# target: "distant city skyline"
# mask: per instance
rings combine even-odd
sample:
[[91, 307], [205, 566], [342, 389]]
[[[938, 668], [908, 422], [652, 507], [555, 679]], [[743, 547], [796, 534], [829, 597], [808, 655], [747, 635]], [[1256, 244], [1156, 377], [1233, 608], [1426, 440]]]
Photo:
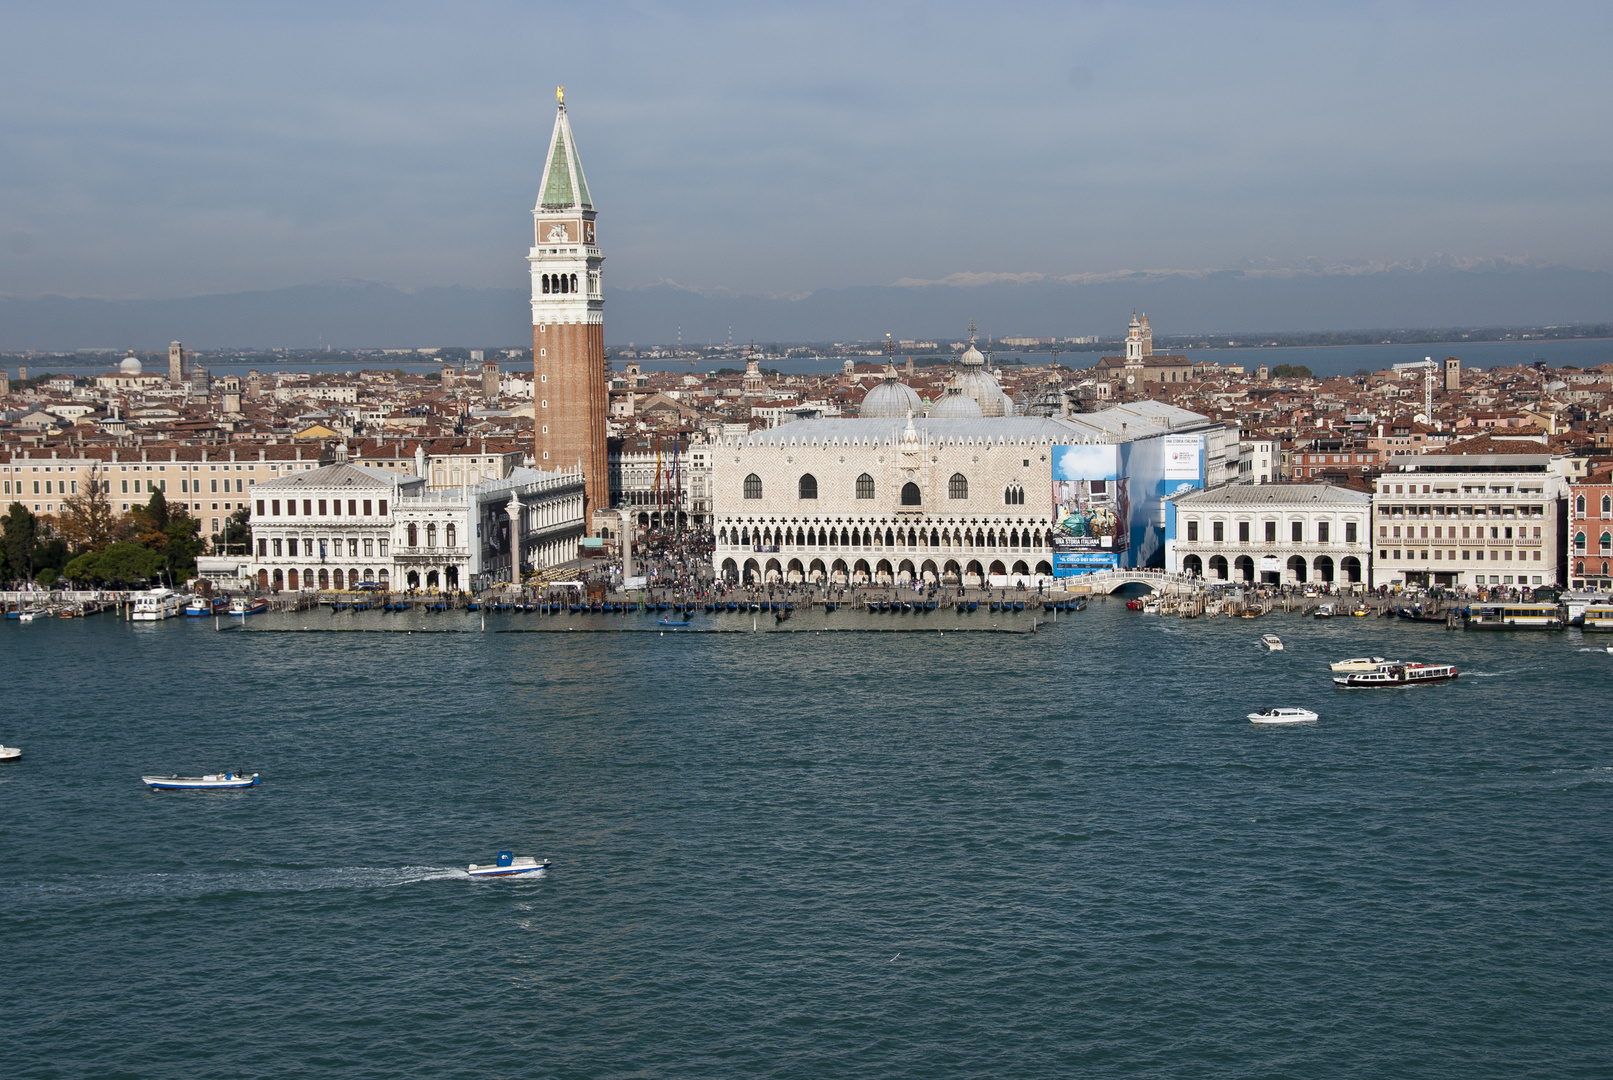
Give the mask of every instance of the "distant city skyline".
[[1610, 74], [1599, 56], [1613, 13], [1596, 4], [1321, 7], [1092, 2], [987, 9], [958, 5], [590, 10], [495, 4], [451, 11], [417, 4], [360, 10], [304, 4], [226, 11], [180, 4], [10, 12], [11, 38], [27, 44], [0, 73], [0, 136], [7, 148], [0, 184], [0, 295], [175, 299], [355, 279], [420, 288], [519, 289], [556, 86], [563, 83], [599, 212], [607, 287], [782, 298], [843, 288], [1041, 282], [1108, 283], [1128, 271], [1321, 276], [1342, 283], [1388, 266], [1613, 268]]

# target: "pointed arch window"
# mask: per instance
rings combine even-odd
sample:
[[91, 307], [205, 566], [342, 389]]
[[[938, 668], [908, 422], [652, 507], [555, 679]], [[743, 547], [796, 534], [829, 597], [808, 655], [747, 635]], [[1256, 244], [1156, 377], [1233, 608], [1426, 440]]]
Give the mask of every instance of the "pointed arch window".
[[1025, 501], [1025, 495], [1023, 487], [1017, 483], [1012, 483], [1005, 489], [1004, 500], [1006, 505], [1023, 505]]
[[1575, 511], [1577, 515], [1583, 516], [1586, 511], [1586, 501], [1585, 496], [1581, 495], [1576, 498], [1575, 507]]
[[811, 474], [804, 474], [799, 478], [798, 487], [799, 498], [803, 500], [816, 500], [818, 496], [818, 484], [815, 477]]
[[[968, 481], [962, 473], [954, 473], [949, 480], [948, 487], [948, 497], [955, 500], [968, 498]], [[906, 503], [906, 491], [904, 487], [904, 506]], [[917, 500], [912, 504], [917, 505]]]
[[1601, 503], [1601, 513], [1603, 517], [1607, 517], [1613, 514], [1613, 497], [1604, 494]]
[[762, 483], [758, 475], [753, 473], [746, 477], [743, 484], [744, 498], [748, 500], [754, 499], [758, 500], [762, 498]]
[[[919, 486], [913, 482], [907, 482], [901, 490], [901, 506], [922, 506], [922, 498]], [[960, 478], [961, 474], [954, 476], [954, 481]]]
[[1576, 534], [1574, 539], [1575, 551], [1580, 554], [1584, 553], [1586, 549], [1586, 536], [1582, 531]]
[[856, 499], [875, 499], [875, 484], [871, 474], [863, 473], [856, 479]]
[[1606, 555], [1613, 552], [1613, 533], [1605, 532], [1600, 536], [1600, 554]]

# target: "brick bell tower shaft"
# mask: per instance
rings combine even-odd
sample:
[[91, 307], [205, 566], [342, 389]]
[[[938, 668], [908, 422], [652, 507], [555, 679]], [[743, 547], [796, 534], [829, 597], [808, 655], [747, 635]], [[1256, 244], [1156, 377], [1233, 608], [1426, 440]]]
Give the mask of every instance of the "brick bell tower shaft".
[[534, 460], [537, 468], [548, 470], [582, 468], [585, 481], [585, 529], [593, 535], [593, 512], [610, 506], [606, 433], [608, 396], [603, 338], [602, 254], [596, 242], [595, 211], [578, 156], [563, 98], [563, 88], [557, 88], [557, 113], [534, 217], [533, 245], [527, 255], [531, 270], [534, 384]]

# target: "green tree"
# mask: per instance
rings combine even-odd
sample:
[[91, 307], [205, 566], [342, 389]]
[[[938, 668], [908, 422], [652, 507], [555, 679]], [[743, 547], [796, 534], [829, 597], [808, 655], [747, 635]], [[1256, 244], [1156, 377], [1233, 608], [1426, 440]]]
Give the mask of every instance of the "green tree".
[[223, 554], [250, 554], [252, 542], [250, 523], [250, 510], [244, 506], [225, 519], [223, 532], [213, 536], [213, 543], [216, 550]]
[[92, 475], [85, 493], [71, 496], [63, 505], [62, 512], [55, 518], [55, 530], [67, 542], [69, 549], [77, 554], [87, 550], [102, 550], [115, 540], [122, 538], [119, 531], [127, 527], [127, 522], [119, 517], [113, 509], [109, 497], [109, 482], [99, 479], [99, 468]]
[[68, 562], [63, 575], [72, 580], [104, 584], [131, 586], [144, 584], [157, 578], [163, 569], [163, 558], [158, 552], [133, 542], [121, 541], [112, 544], [102, 552], [87, 552]]
[[161, 490], [153, 491], [145, 509], [145, 513], [154, 530], [160, 532], [165, 532], [170, 520], [170, 515], [165, 496]]
[[3, 544], [7, 566], [8, 577], [32, 577], [34, 572], [33, 555], [39, 535], [39, 519], [20, 503], [13, 502], [6, 516], [0, 523], [3, 527]]
[[182, 582], [194, 576], [196, 571], [196, 559], [206, 546], [199, 536], [200, 522], [182, 511], [171, 518], [163, 531], [167, 541], [161, 549], [163, 564], [173, 582]]

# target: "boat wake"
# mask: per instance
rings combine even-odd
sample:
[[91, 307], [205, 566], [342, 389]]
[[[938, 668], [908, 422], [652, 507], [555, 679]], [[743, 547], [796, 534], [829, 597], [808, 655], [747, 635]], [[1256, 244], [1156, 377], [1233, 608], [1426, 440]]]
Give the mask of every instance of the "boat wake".
[[238, 893], [261, 894], [314, 892], [328, 890], [390, 888], [438, 880], [469, 880], [466, 870], [443, 867], [411, 866], [403, 867], [368, 867], [244, 870], [237, 872], [142, 873], [122, 875], [87, 875], [51, 882], [34, 882], [32, 890], [62, 895], [112, 899], [189, 899]]

